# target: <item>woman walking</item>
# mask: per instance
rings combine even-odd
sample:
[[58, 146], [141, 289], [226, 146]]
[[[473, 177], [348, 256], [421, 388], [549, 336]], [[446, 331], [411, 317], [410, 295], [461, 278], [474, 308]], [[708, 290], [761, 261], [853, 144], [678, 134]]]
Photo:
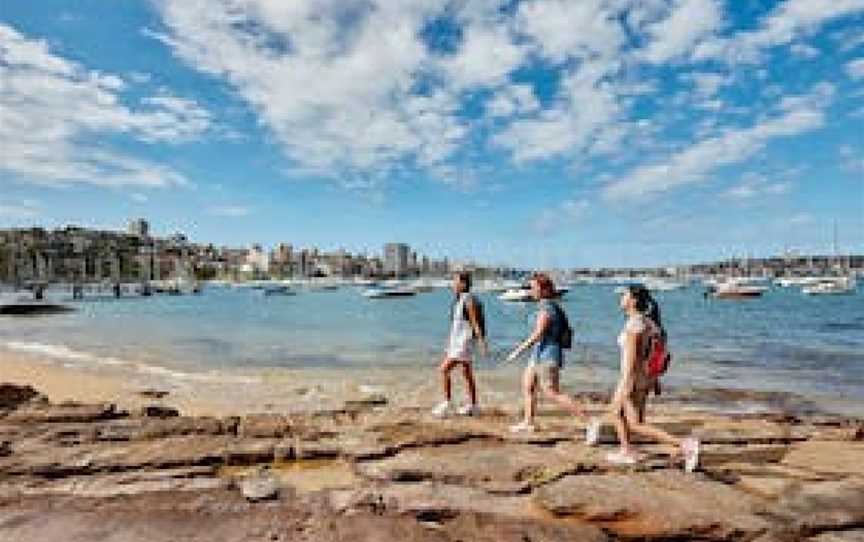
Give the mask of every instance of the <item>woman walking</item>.
[[444, 358], [440, 366], [441, 381], [445, 400], [433, 409], [433, 415], [443, 418], [453, 411], [450, 373], [456, 366], [461, 366], [467, 389], [469, 402], [456, 410], [459, 415], [471, 416], [479, 413], [475, 380], [472, 367], [473, 357], [473, 344], [476, 340], [480, 344], [481, 354], [486, 355], [488, 350], [485, 334], [485, 324], [480, 303], [471, 293], [471, 275], [467, 272], [454, 273], [452, 288], [455, 296], [450, 315], [450, 331]]
[[511, 352], [507, 359], [511, 361], [528, 349], [533, 347], [529, 361], [523, 372], [522, 387], [524, 404], [522, 421], [510, 427], [511, 432], [531, 432], [535, 430], [534, 419], [536, 410], [538, 387], [546, 397], [563, 406], [577, 416], [583, 416], [582, 411], [574, 399], [560, 390], [560, 372], [564, 364], [564, 346], [571, 340], [565, 336], [572, 333], [566, 315], [562, 308], [552, 300], [556, 297], [556, 289], [551, 279], [545, 274], [537, 273], [532, 276], [531, 283], [532, 295], [538, 300], [539, 304], [533, 332]]
[[[621, 296], [619, 306], [628, 318], [618, 338], [620, 353], [620, 377], [610, 407], [610, 414], [613, 419], [620, 444], [620, 449], [607, 455], [607, 461], [618, 464], [635, 464], [639, 459], [631, 444], [631, 434], [639, 434], [673, 446], [684, 456], [686, 470], [691, 473], [699, 463], [699, 441], [694, 438], [679, 439], [659, 428], [644, 422], [644, 411], [648, 394], [658, 386], [657, 380], [648, 374], [648, 360], [651, 336], [664, 336], [659, 306], [645, 287], [641, 285], [631, 285], [626, 288]], [[586, 428], [586, 440], [589, 445], [596, 445], [599, 440], [600, 419], [593, 419]]]

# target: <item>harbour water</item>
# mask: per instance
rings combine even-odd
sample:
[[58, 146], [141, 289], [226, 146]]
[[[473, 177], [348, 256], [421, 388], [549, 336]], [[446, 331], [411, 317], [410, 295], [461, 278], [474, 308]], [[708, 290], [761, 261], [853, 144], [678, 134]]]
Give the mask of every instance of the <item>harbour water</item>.
[[[73, 313], [41, 317], [0, 319], [0, 347], [74, 366], [132, 368], [138, 372], [183, 377], [245, 374], [281, 368], [362, 368], [413, 367], [430, 373], [440, 359], [447, 329], [451, 292], [440, 289], [410, 297], [369, 300], [353, 287], [319, 291], [299, 289], [296, 296], [265, 296], [256, 290], [207, 287], [201, 295], [138, 297], [77, 301]], [[675, 357], [668, 380], [671, 385], [778, 390], [864, 403], [864, 296], [861, 292], [840, 296], [805, 296], [797, 289], [775, 288], [756, 300], [705, 300], [701, 288], [696, 287], [657, 293]], [[585, 388], [604, 387], [614, 381], [618, 364], [615, 338], [623, 321], [612, 285], [577, 285], [562, 300], [577, 333], [567, 363]], [[500, 367], [508, 350], [528, 333], [533, 322], [534, 304], [501, 302], [492, 294], [481, 293], [490, 335], [491, 355], [477, 361], [480, 368]]]

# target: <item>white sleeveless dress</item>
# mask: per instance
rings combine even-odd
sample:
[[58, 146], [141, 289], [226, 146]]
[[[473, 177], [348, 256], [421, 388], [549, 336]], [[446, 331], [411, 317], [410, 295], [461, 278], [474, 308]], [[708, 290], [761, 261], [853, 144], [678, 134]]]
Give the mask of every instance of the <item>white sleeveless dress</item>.
[[446, 355], [448, 358], [463, 361], [472, 361], [473, 357], [473, 331], [470, 323], [468, 319], [464, 318], [465, 305], [470, 295], [463, 292], [455, 304], [451, 316], [451, 324]]

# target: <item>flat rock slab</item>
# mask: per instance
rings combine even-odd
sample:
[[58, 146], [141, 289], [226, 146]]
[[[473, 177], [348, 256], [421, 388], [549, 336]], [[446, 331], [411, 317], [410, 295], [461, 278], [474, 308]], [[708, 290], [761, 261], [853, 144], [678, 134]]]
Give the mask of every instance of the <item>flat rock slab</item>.
[[824, 475], [833, 475], [845, 477], [850, 475], [864, 477], [864, 442], [836, 441], [809, 441], [794, 445], [782, 461], [783, 465], [805, 469]]
[[709, 444], [770, 444], [794, 442], [807, 439], [800, 431], [794, 430], [792, 426], [785, 424], [781, 424], [766, 420], [753, 419], [755, 420], [708, 420], [692, 432], [703, 442]]
[[520, 444], [506, 444], [488, 442], [475, 442], [432, 448], [421, 448], [404, 451], [393, 457], [377, 461], [366, 462], [357, 466], [360, 474], [371, 479], [389, 481], [432, 481], [477, 487], [491, 492], [518, 493], [558, 478], [568, 473], [591, 470], [597, 462], [597, 451], [583, 447], [580, 454], [564, 453], [553, 448]]
[[864, 523], [864, 482], [846, 480], [839, 481], [816, 482], [803, 485], [795, 490], [784, 493], [777, 502], [764, 510], [765, 515], [774, 519], [777, 525], [782, 525], [785, 532], [791, 536], [803, 533], [856, 528]]
[[864, 530], [854, 530], [850, 531], [843, 531], [823, 533], [815, 537], [808, 539], [808, 542], [864, 542]]
[[12, 424], [35, 423], [59, 423], [82, 422], [93, 422], [126, 417], [128, 413], [118, 409], [115, 404], [81, 404], [69, 403], [53, 405], [52, 404], [28, 403], [18, 408], [4, 418], [4, 422]]
[[663, 472], [569, 476], [540, 488], [534, 492], [535, 503], [557, 517], [570, 517], [599, 524], [621, 536], [687, 539], [688, 537], [725, 540], [758, 533], [768, 528], [768, 523], [750, 512], [759, 502], [756, 498], [720, 483], [705, 481], [694, 476], [672, 471]]

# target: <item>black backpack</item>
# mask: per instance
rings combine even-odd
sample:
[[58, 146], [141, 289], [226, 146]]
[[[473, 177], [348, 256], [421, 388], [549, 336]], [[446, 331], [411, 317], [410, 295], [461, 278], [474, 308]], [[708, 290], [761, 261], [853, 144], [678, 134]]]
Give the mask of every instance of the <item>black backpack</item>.
[[568, 350], [572, 348], [573, 334], [573, 330], [565, 312], [557, 303], [553, 302], [551, 303], [563, 321], [563, 328], [559, 337], [559, 342], [562, 348]]
[[[477, 337], [473, 330], [473, 325], [472, 328], [472, 333], [475, 339], [486, 338], [487, 336], [487, 331], [485, 319], [485, 315], [483, 305], [479, 299], [472, 294], [468, 293], [468, 298], [463, 308], [462, 319], [470, 321], [468, 310], [468, 303], [473, 301], [477, 312], [478, 324], [481, 331], [482, 337]], [[451, 316], [456, 303], [458, 303], [458, 298], [452, 302], [450, 312]]]

